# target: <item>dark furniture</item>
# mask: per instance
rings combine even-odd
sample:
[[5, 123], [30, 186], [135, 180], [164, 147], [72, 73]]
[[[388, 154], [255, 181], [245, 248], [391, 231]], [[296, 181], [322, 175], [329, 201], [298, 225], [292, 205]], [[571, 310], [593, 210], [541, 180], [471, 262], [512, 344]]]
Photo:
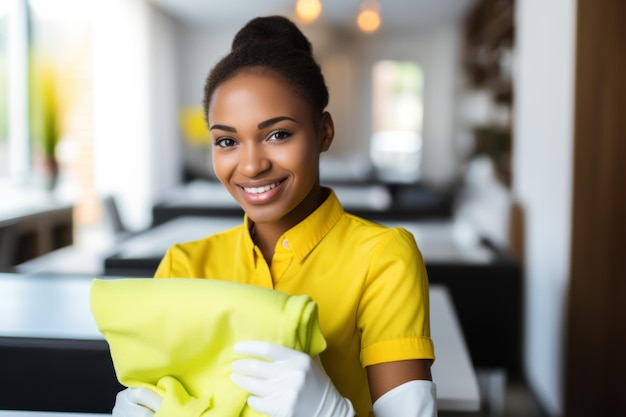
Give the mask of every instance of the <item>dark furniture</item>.
[[58, 340], [15, 338], [0, 338], [0, 367], [4, 376], [0, 380], [0, 409], [44, 411], [53, 411], [110, 413], [114, 404], [116, 393], [123, 389], [116, 379], [107, 343], [102, 341]]
[[13, 247], [12, 259], [8, 261], [12, 266], [45, 254], [73, 243], [73, 204], [61, 202], [46, 198], [31, 202], [26, 199], [22, 202], [11, 201], [0, 208], [0, 222], [12, 223]]
[[426, 262], [430, 283], [444, 285], [449, 289], [473, 363], [477, 368], [504, 368], [512, 377], [521, 376], [523, 300], [522, 270], [518, 263], [510, 258], [502, 257], [487, 265], [438, 262]]
[[13, 270], [15, 258], [15, 248], [16, 244], [15, 233], [15, 223], [11, 221], [0, 222], [0, 272], [9, 272]]
[[0, 409], [17, 410], [83, 412], [110, 413], [117, 393], [123, 388], [116, 380], [107, 343], [99, 333], [90, 314], [88, 295], [92, 277], [52, 275], [0, 274], [0, 367], [2, 375], [0, 379]]
[[[0, 303], [0, 367], [2, 374], [0, 381], [0, 409], [103, 413], [110, 413], [116, 395], [123, 387], [117, 382], [107, 343], [98, 330], [90, 312], [89, 297], [92, 280], [90, 276], [71, 276], [47, 274], [0, 274], [0, 296], [10, 297], [11, 303]], [[430, 289], [432, 333], [434, 344], [442, 347], [439, 351], [439, 362], [434, 365], [432, 371], [438, 385], [438, 405], [441, 410], [458, 411], [472, 411], [477, 409], [480, 401], [476, 377], [447, 289], [433, 286]]]

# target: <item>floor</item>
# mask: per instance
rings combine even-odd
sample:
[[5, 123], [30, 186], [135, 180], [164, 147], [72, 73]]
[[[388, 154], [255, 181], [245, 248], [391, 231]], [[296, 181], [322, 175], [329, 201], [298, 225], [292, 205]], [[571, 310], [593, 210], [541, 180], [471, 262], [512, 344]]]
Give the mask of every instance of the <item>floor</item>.
[[476, 412], [439, 412], [437, 417], [547, 417], [540, 404], [528, 387], [523, 381], [516, 379], [507, 379], [503, 373], [496, 371], [477, 370], [477, 375], [481, 393], [483, 399], [481, 409]]

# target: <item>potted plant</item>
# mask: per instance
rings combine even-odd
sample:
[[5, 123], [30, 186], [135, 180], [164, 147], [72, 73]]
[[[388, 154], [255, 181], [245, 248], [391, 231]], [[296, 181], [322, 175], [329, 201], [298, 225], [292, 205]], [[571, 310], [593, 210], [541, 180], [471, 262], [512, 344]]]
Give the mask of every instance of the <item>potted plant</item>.
[[57, 92], [56, 76], [53, 66], [42, 61], [33, 60], [31, 83], [31, 135], [42, 173], [44, 177], [44, 185], [49, 191], [55, 188], [59, 174], [59, 165], [56, 155], [56, 148], [60, 138], [59, 107]]

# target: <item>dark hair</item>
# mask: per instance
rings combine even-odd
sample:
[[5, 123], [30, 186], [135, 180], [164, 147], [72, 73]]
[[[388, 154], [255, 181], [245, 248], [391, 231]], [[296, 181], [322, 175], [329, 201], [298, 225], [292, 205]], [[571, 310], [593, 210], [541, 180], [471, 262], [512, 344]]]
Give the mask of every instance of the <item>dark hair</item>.
[[233, 40], [230, 53], [217, 63], [208, 75], [205, 86], [203, 103], [205, 119], [208, 119], [208, 110], [213, 94], [218, 86], [244, 70], [253, 70], [258, 67], [261, 71], [274, 72], [291, 84], [295, 91], [310, 102], [315, 120], [319, 121], [329, 101], [329, 94], [320, 68], [313, 57], [311, 43], [292, 21], [282, 16], [269, 16], [252, 19], [236, 34]]

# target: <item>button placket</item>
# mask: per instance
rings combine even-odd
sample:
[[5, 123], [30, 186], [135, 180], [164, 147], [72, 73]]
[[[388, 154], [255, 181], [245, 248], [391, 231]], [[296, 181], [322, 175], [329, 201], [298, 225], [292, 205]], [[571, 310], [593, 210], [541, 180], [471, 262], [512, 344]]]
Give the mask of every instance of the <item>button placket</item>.
[[293, 255], [293, 251], [289, 242], [289, 238], [283, 238], [277, 246], [273, 257], [271, 266], [270, 268], [272, 275], [274, 283], [275, 284], [279, 281], [285, 272], [292, 261]]

